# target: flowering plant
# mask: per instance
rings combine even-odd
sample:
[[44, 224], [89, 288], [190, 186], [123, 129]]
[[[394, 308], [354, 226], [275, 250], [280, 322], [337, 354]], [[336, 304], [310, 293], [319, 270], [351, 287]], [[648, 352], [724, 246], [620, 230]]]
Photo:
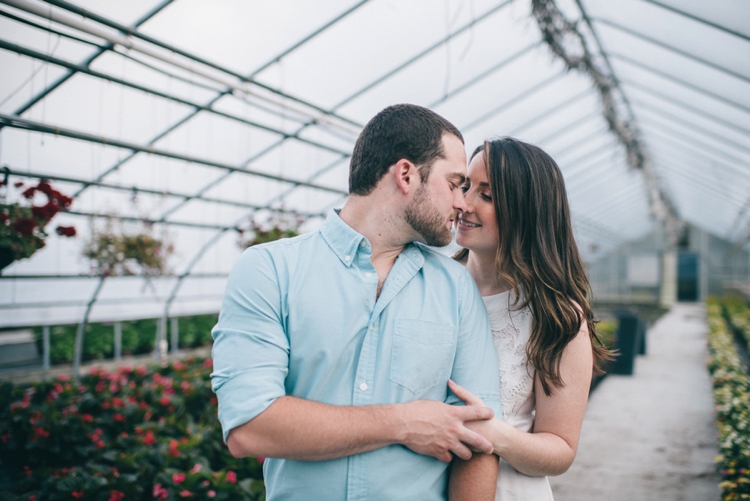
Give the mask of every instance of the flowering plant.
[[3, 383], [0, 388], [0, 498], [27, 501], [85, 499], [116, 501], [123, 499], [157, 500], [198, 499], [253, 501], [263, 499], [262, 459], [234, 458], [223, 443], [217, 415], [217, 400], [210, 387], [211, 359], [188, 359], [164, 368], [120, 367], [115, 373], [96, 369], [76, 384], [66, 375], [58, 376], [57, 380], [24, 386]]
[[139, 268], [143, 274], [151, 276], [158, 276], [167, 273], [167, 257], [174, 252], [173, 246], [162, 239], [154, 237], [148, 229], [135, 234], [130, 234], [120, 231], [115, 231], [109, 223], [105, 230], [94, 233], [84, 249], [84, 256], [94, 262], [98, 273], [105, 275], [134, 275]]
[[713, 382], [713, 394], [716, 407], [716, 422], [719, 434], [719, 445], [720, 453], [716, 460], [717, 467], [722, 477], [722, 481], [719, 486], [722, 492], [722, 501], [732, 501], [750, 498], [750, 379], [740, 358], [734, 335], [729, 331], [733, 326], [726, 321], [725, 312], [730, 319], [733, 315], [726, 310], [737, 309], [737, 305], [711, 298], [707, 305], [709, 331], [708, 342], [711, 355], [708, 366]]
[[241, 229], [237, 230], [240, 235], [238, 241], [238, 245], [243, 249], [256, 245], [266, 243], [280, 239], [294, 237], [299, 235], [299, 229], [305, 219], [300, 216], [293, 217], [288, 214], [277, 212], [271, 212], [265, 220], [266, 221], [259, 222], [254, 219], [250, 221], [250, 237], [245, 239], [245, 230]]
[[[5, 203], [5, 196], [0, 202], [0, 270], [16, 260], [28, 258], [45, 245], [45, 240], [48, 235], [45, 231], [45, 227], [58, 212], [68, 209], [72, 203], [73, 199], [54, 189], [47, 180], [41, 179], [37, 185], [26, 188], [20, 195], [25, 199], [32, 202], [38, 192], [45, 195], [47, 199], [44, 205], [27, 205], [19, 202]], [[76, 229], [71, 226], [57, 226], [56, 231], [60, 236], [72, 237], [76, 235]], [[23, 182], [17, 182], [14, 186], [19, 189], [24, 186]], [[0, 180], [0, 187], [6, 184]]]

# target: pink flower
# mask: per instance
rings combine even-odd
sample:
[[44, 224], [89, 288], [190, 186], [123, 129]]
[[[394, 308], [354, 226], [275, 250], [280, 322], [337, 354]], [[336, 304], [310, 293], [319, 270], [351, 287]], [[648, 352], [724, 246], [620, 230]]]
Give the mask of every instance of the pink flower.
[[196, 463], [190, 471], [190, 473], [196, 473], [202, 470], [202, 465], [199, 463]]
[[159, 500], [162, 500], [167, 498], [169, 494], [170, 493], [166, 490], [168, 489], [163, 488], [161, 484], [155, 484], [152, 491], [153, 497]]
[[227, 482], [231, 483], [235, 483], [236, 481], [236, 476], [235, 472], [231, 471], [228, 471], [226, 475], [226, 478]]
[[207, 492], [207, 496], [211, 498], [215, 497], [216, 496], [216, 492], [214, 490], [210, 490]]
[[175, 484], [179, 484], [183, 482], [185, 479], [186, 475], [183, 473], [176, 473], [172, 475], [172, 479]]
[[74, 498], [82, 498], [84, 494], [83, 493], [82, 491], [72, 491], [71, 494]]
[[187, 490], [184, 490], [180, 492], [180, 496], [183, 497], [187, 497], [192, 496], [192, 494], [191, 492]]

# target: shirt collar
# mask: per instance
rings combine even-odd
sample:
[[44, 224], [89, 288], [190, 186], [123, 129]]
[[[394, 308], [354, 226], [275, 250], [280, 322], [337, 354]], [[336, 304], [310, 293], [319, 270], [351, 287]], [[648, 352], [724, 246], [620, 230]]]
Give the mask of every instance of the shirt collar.
[[323, 237], [329, 246], [342, 262], [345, 266], [349, 267], [355, 260], [356, 253], [361, 242], [365, 242], [365, 245], [369, 246], [365, 237], [357, 232], [341, 219], [338, 213], [341, 209], [332, 209], [322, 226], [320, 227], [320, 231]]
[[[365, 249], [370, 250], [370, 243], [365, 237], [357, 232], [341, 219], [338, 213], [341, 209], [332, 209], [320, 229], [321, 234], [325, 240], [344, 265], [348, 267], [354, 263], [356, 255], [360, 247]], [[401, 255], [407, 255], [419, 269], [424, 263], [424, 256], [420, 245], [416, 243], [409, 243], [404, 248]]]

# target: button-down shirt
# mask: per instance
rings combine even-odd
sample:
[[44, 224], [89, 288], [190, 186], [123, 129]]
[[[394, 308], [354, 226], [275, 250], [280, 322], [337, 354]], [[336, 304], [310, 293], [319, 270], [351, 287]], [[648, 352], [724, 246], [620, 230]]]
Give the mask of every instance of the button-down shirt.
[[[361, 406], [410, 402], [424, 398], [460, 405], [460, 401], [446, 388], [449, 377], [482, 398], [501, 417], [498, 370], [485, 307], [471, 277], [460, 264], [421, 244], [408, 244], [399, 255], [377, 296], [378, 276], [371, 262], [371, 244], [332, 211], [319, 230], [301, 236], [253, 247], [244, 252], [230, 274], [219, 320], [214, 330], [212, 386], [219, 400], [219, 415], [225, 441], [230, 430], [253, 419], [280, 397], [288, 395], [334, 405]], [[268, 500], [446, 500], [447, 465], [434, 458], [418, 454], [399, 444], [369, 452], [327, 461], [309, 462], [269, 458], [263, 463]]]

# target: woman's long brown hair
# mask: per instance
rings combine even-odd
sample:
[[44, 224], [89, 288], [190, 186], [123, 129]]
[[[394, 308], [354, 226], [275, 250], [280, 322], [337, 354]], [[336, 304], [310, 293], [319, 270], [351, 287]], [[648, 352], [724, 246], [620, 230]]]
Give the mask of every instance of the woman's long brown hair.
[[[603, 346], [596, 331], [594, 315], [590, 303], [590, 287], [584, 264], [580, 256], [573, 232], [568, 201], [561, 171], [553, 159], [540, 148], [513, 138], [504, 137], [486, 142], [475, 150], [471, 158], [482, 151], [487, 170], [500, 237], [495, 259], [497, 273], [511, 285], [517, 299], [512, 307], [520, 309], [530, 306], [534, 321], [526, 352], [529, 361], [537, 372], [546, 395], [550, 395], [553, 387], [562, 387], [564, 383], [560, 375], [560, 364], [564, 348], [576, 337], [585, 321], [590, 335], [595, 359], [611, 359], [613, 353]], [[462, 262], [469, 254], [468, 249], [462, 249], [453, 257]], [[594, 372], [601, 372], [595, 362]]]

